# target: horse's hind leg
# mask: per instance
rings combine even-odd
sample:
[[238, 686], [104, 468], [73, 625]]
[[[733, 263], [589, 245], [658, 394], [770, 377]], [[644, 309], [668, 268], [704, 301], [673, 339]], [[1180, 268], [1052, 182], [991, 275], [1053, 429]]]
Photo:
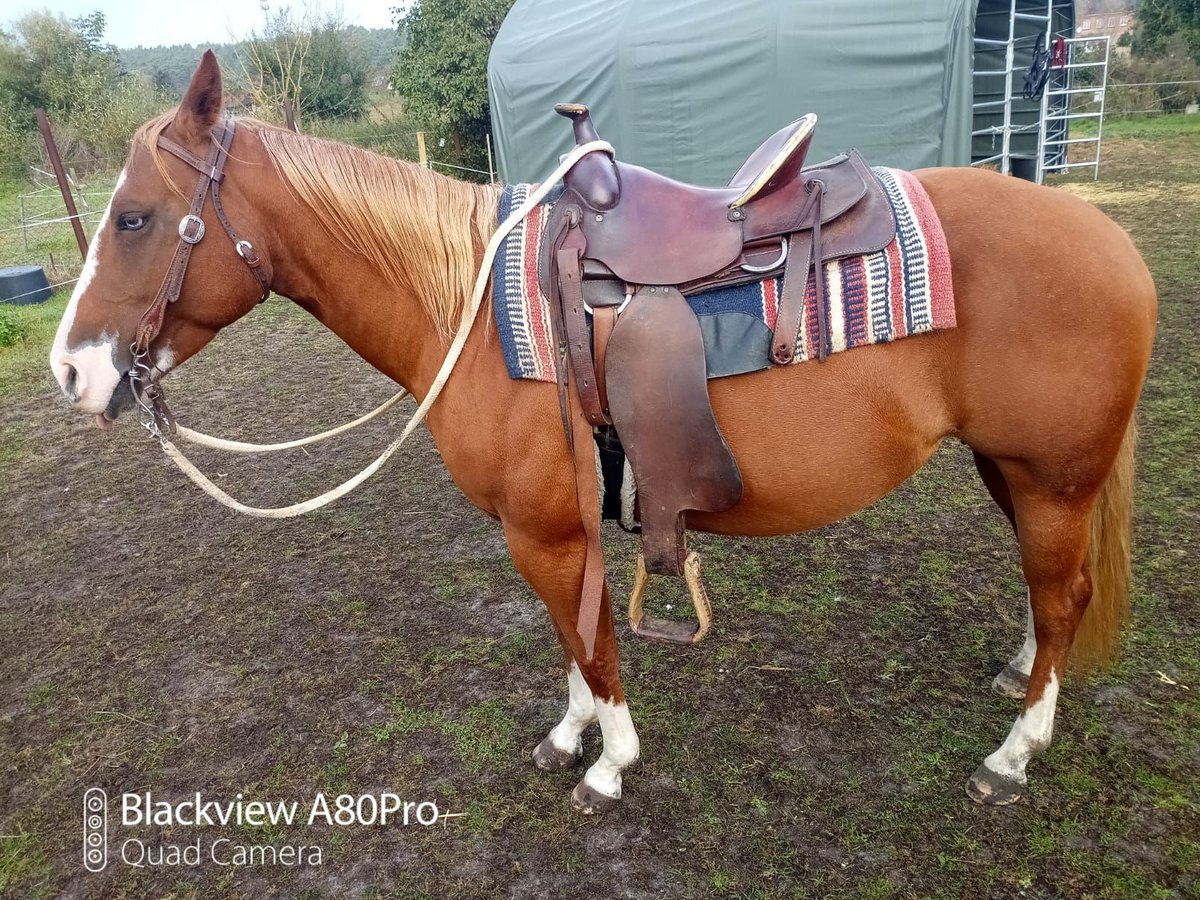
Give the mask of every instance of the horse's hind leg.
[[1023, 795], [1026, 784], [1026, 766], [1032, 757], [1049, 745], [1052, 736], [1057, 694], [1077, 627], [1091, 596], [1091, 582], [1086, 565], [1094, 494], [1083, 497], [1048, 496], [1014, 491], [1016, 519], [1019, 529], [1023, 568], [1029, 587], [1035, 639], [1035, 650], [1024, 706], [1003, 745], [984, 761], [967, 783], [967, 794], [982, 804], [997, 805], [1013, 803]]
[[1037, 644], [1032, 607], [1027, 593], [1025, 638], [1022, 646], [1018, 652], [1001, 670], [992, 681], [992, 687], [998, 694], [1019, 700], [1025, 698], [1028, 691], [1030, 675], [1036, 654]]
[[[1025, 641], [1019, 651], [994, 678], [992, 685], [996, 692], [1015, 699], [1024, 699], [1028, 690], [1029, 678], [1036, 650], [1036, 641], [1032, 608], [1028, 601], [1029, 597], [1027, 592]], [[1003, 474], [997, 464], [990, 458], [974, 451], [974, 461], [981, 478], [992, 498], [1005, 515], [1016, 534], [1017, 526], [1011, 492]]]

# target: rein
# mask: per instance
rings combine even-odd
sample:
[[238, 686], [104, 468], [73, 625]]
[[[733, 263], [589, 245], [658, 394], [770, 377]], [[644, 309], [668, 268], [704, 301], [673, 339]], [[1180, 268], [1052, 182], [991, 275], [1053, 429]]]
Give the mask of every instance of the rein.
[[[204, 236], [204, 224], [199, 215], [210, 187], [217, 215], [242, 259], [250, 266], [263, 288], [263, 301], [270, 294], [269, 283], [250, 242], [239, 239], [220, 206], [219, 191], [234, 125], [228, 119], [206, 162], [165, 138], [159, 137], [159, 146], [193, 166], [201, 175], [189, 214], [180, 221], [180, 243], [158, 295], [143, 316], [133, 347], [135, 363], [129, 374], [135, 397], [150, 419], [144, 426], [158, 439], [166, 455], [200, 488], [225, 506], [246, 515], [264, 518], [289, 518], [313, 511], [347, 494], [372, 475], [396, 452], [422, 421], [448, 381], [472, 330], [485, 294], [495, 256], [507, 234], [533, 210], [583, 157], [595, 151], [615, 153], [608, 141], [593, 141], [576, 147], [562, 159], [558, 167], [496, 228], [485, 249], [470, 299], [464, 307], [460, 323], [432, 385], [398, 437], [361, 472], [321, 495], [284, 507], [266, 508], [243, 505], [204, 476], [167, 436], [172, 433], [198, 444], [239, 453], [269, 452], [301, 446], [341, 434], [369, 421], [408, 395], [403, 389], [375, 410], [351, 422], [308, 438], [274, 444], [258, 445], [215, 438], [178, 426], [166, 407], [160, 386], [151, 380], [148, 347], [161, 328], [166, 306], [179, 297], [191, 247]], [[134, 372], [140, 364], [145, 374]]]

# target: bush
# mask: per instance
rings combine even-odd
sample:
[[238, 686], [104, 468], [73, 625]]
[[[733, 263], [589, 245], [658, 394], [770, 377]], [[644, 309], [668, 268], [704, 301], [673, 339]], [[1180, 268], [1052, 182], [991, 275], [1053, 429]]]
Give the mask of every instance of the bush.
[[99, 12], [73, 20], [43, 12], [28, 13], [16, 22], [14, 35], [0, 33], [0, 164], [29, 160], [37, 143], [35, 107], [46, 108], [64, 157], [85, 165], [124, 156], [130, 134], [141, 123], [163, 109], [168, 103], [147, 77], [124, 74], [116, 48], [103, 42], [104, 18]]
[[0, 347], [11, 347], [27, 338], [29, 331], [27, 324], [20, 320], [10, 311], [0, 307]]
[[1165, 53], [1151, 58], [1140, 56], [1114, 56], [1110, 61], [1109, 82], [1117, 86], [1109, 88], [1106, 95], [1106, 111], [1119, 114], [1142, 112], [1165, 113], [1182, 112], [1189, 103], [1200, 102], [1200, 84], [1181, 84], [1172, 82], [1200, 81], [1200, 67], [1192, 57], [1181, 37], [1165, 42]]
[[350, 144], [398, 159], [416, 160], [418, 155], [414, 126], [408, 120], [401, 104], [393, 95], [384, 97], [377, 95], [371, 98], [374, 102], [363, 116], [356, 120], [317, 120], [304, 122], [302, 130], [307, 134]]
[[486, 72], [489, 49], [514, 0], [417, 0], [405, 9], [398, 25], [407, 33], [407, 45], [400, 54], [393, 72], [392, 87], [405, 99], [407, 111], [412, 120], [449, 139], [450, 145], [436, 150], [438, 160], [482, 170], [487, 164], [486, 139], [491, 125]]
[[269, 20], [264, 33], [254, 35], [237, 49], [245, 84], [258, 115], [277, 122], [283, 101], [291, 101], [297, 117], [304, 120], [356, 120], [366, 112], [366, 64], [352, 54], [346, 40], [346, 30], [336, 16], [319, 19], [308, 13], [297, 20], [287, 7]]

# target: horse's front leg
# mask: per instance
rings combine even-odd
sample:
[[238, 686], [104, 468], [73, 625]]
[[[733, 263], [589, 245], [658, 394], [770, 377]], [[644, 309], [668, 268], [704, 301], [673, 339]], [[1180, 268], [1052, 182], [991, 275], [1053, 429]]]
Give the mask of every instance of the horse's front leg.
[[599, 722], [603, 738], [603, 752], [573, 791], [573, 804], [586, 814], [605, 810], [622, 797], [622, 770], [638, 759], [639, 742], [620, 684], [619, 663], [611, 606], [605, 586], [593, 657], [588, 660], [576, 629], [586, 545], [582, 528], [556, 533], [540, 524], [521, 527], [506, 522], [506, 532], [515, 566], [546, 604], [567, 656], [569, 696], [566, 715], [534, 752], [534, 761], [540, 768], [556, 770], [570, 766], [582, 756], [581, 735], [590, 723]]
[[597, 710], [594, 696], [571, 652], [570, 645], [555, 621], [554, 627], [563, 646], [566, 659], [568, 683], [568, 707], [563, 718], [533, 751], [533, 759], [538, 768], [551, 772], [564, 770], [573, 767], [581, 761], [583, 755], [582, 736], [585, 730], [597, 721]]

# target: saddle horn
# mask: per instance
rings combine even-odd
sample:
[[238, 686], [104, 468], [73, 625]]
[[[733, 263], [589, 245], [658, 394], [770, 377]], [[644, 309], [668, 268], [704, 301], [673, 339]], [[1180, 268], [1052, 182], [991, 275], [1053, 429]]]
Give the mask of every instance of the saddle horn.
[[[603, 153], [591, 153], [580, 160], [564, 180], [568, 188], [574, 190], [588, 207], [601, 212], [614, 208], [620, 200], [620, 184], [614, 159]], [[576, 146], [600, 139], [590, 116], [590, 111], [586, 105], [577, 103], [560, 103], [555, 105], [555, 112], [571, 120]]]

